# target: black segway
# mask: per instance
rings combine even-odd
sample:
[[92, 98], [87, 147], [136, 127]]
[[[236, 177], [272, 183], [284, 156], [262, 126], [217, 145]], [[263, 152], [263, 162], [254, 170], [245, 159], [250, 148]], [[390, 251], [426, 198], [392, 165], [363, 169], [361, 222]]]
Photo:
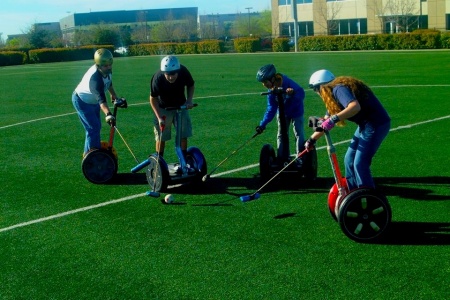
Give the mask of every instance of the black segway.
[[[296, 155], [291, 155], [289, 145], [288, 130], [285, 115], [284, 97], [283, 96], [286, 92], [280, 87], [267, 92], [260, 93], [263, 95], [274, 94], [277, 96], [278, 104], [278, 113], [280, 120], [280, 129], [282, 133], [281, 140], [283, 153], [277, 153], [274, 147], [269, 144], [264, 144], [260, 152], [260, 159], [259, 163], [261, 180], [265, 181], [273, 177], [273, 175], [279, 172], [298, 175], [300, 179], [302, 177], [311, 180], [315, 180], [317, 177], [317, 155], [316, 150], [309, 151], [307, 154], [303, 155], [301, 159]], [[291, 163], [293, 159], [297, 161], [295, 163]]]
[[[159, 192], [166, 190], [169, 185], [172, 185], [184, 183], [201, 183], [203, 178], [207, 173], [207, 165], [205, 157], [197, 147], [188, 147], [186, 157], [183, 154], [181, 148], [181, 130], [182, 118], [181, 114], [183, 110], [188, 110], [187, 106], [183, 105], [178, 107], [166, 108], [166, 110], [176, 110], [175, 121], [177, 125], [175, 145], [175, 151], [179, 161], [172, 163], [168, 163], [160, 156], [156, 153], [151, 155], [144, 161], [139, 164], [131, 170], [134, 173], [146, 167], [146, 177], [151, 190], [147, 193], [151, 196], [159, 196]], [[195, 103], [194, 107], [198, 105]]]
[[[103, 141], [101, 143], [101, 149], [96, 149], [91, 151], [85, 155], [82, 161], [82, 170], [83, 174], [87, 180], [93, 183], [98, 184], [106, 183], [112, 179], [117, 174], [118, 168], [118, 155], [116, 150], [113, 146], [115, 127], [111, 126], [109, 138], [109, 142]], [[117, 99], [114, 103], [113, 116], [116, 117], [118, 108], [127, 108], [127, 103], [125, 99]]]
[[327, 142], [327, 150], [333, 173], [335, 182], [328, 195], [328, 207], [331, 215], [339, 224], [345, 235], [351, 239], [358, 242], [372, 242], [381, 238], [385, 233], [390, 225], [392, 214], [388, 199], [381, 193], [377, 190], [372, 188], [359, 188], [349, 191], [347, 184], [346, 179], [342, 176], [337, 159], [334, 146], [331, 139], [330, 133], [320, 127], [321, 121], [318, 117], [309, 117], [309, 127], [311, 127], [316, 131], [323, 131]]

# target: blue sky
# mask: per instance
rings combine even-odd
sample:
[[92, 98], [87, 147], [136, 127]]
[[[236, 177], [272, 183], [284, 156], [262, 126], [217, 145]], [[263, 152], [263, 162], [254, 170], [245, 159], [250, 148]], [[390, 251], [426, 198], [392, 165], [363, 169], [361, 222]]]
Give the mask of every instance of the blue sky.
[[271, 4], [271, 0], [124, 0], [102, 0], [104, 1], [93, 0], [2, 0], [0, 6], [0, 33], [2, 33], [2, 38], [6, 39], [7, 35], [28, 32], [31, 27], [34, 23], [56, 22], [70, 14], [77, 13], [83, 13], [95, 11], [130, 10], [186, 7], [198, 7], [199, 14], [236, 13], [248, 13], [247, 7], [253, 7], [249, 12], [268, 10]]

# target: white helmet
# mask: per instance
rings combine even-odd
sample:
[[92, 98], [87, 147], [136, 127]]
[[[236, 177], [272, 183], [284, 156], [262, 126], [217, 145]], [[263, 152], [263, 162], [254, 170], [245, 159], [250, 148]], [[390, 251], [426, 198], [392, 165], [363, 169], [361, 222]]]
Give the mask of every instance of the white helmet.
[[161, 61], [160, 71], [161, 70], [163, 72], [169, 72], [178, 71], [180, 68], [180, 64], [177, 58], [174, 56], [169, 55], [169, 56], [164, 57]]
[[309, 82], [309, 87], [311, 88], [315, 88], [322, 84], [324, 84], [330, 82], [335, 79], [335, 76], [329, 71], [324, 69], [314, 72], [311, 76]]

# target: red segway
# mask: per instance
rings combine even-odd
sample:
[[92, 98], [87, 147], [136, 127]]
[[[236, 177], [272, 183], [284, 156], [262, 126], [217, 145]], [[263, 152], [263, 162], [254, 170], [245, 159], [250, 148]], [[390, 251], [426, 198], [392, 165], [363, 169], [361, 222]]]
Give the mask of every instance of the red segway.
[[351, 239], [358, 242], [372, 242], [378, 240], [386, 233], [391, 222], [392, 214], [391, 208], [387, 199], [384, 195], [375, 189], [371, 188], [359, 188], [349, 191], [347, 184], [346, 179], [342, 176], [337, 159], [334, 146], [331, 139], [330, 133], [320, 127], [321, 119], [314, 117], [309, 117], [309, 127], [311, 127], [316, 131], [323, 131], [327, 142], [327, 150], [333, 172], [335, 183], [330, 190], [328, 197], [328, 206], [331, 216], [337, 221], [345, 235]]
[[[118, 155], [116, 150], [113, 146], [114, 135], [115, 131], [115, 126], [111, 126], [109, 138], [109, 142], [103, 141], [101, 143], [101, 149], [96, 149], [89, 152], [85, 155], [82, 161], [82, 170], [83, 174], [87, 180], [93, 183], [98, 184], [108, 183], [117, 173], [118, 169]], [[126, 100], [121, 98], [116, 100], [114, 104], [113, 116], [116, 117], [118, 107], [123, 108], [127, 108], [127, 104]]]

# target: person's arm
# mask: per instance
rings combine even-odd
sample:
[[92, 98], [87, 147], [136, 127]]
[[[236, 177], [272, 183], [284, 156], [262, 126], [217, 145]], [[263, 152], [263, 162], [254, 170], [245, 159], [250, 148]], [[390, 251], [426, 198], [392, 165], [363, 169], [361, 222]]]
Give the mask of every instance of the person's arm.
[[111, 84], [108, 90], [111, 96], [111, 100], [114, 101], [119, 98], [117, 95], [113, 86], [112, 83]]
[[192, 108], [193, 106], [193, 98], [195, 90], [195, 85], [191, 85], [193, 86], [187, 87], [187, 96], [186, 105], [188, 108]]
[[361, 107], [358, 101], [356, 99], [354, 100], [348, 104], [348, 106], [340, 112], [336, 114], [339, 120], [345, 120], [350, 118], [357, 114], [361, 109]]

